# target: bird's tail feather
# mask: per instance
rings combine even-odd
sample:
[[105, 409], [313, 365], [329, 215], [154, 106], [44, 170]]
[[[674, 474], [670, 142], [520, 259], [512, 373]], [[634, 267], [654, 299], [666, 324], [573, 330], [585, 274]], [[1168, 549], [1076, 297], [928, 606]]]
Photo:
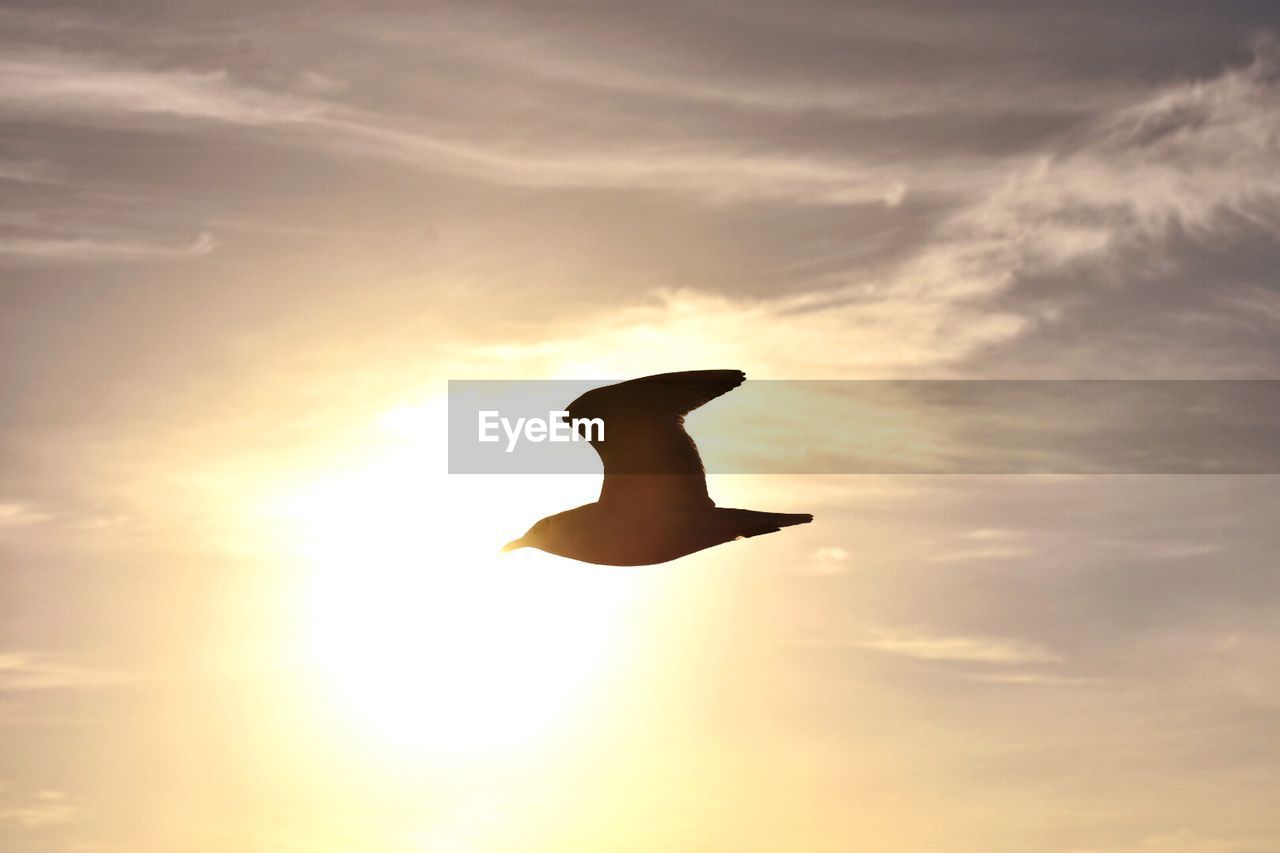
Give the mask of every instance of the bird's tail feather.
[[784, 527], [808, 523], [813, 521], [813, 515], [805, 513], [778, 513], [744, 510], [729, 510], [735, 513], [742, 513], [738, 523], [738, 537], [751, 537], [779, 531]]
[[814, 518], [813, 514], [803, 513], [760, 513], [762, 520], [779, 527], [784, 527], [808, 523], [812, 522]]

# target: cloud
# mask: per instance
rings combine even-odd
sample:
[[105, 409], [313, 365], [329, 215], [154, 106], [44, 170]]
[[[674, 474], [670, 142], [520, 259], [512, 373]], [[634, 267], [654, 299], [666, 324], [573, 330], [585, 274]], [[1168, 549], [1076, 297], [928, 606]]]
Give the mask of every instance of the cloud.
[[87, 237], [58, 237], [0, 236], [0, 262], [23, 264], [62, 263], [96, 264], [118, 262], [155, 261], [200, 257], [213, 251], [219, 243], [209, 232], [202, 232], [186, 245], [176, 245], [143, 241], [115, 240]]
[[1019, 559], [1033, 556], [1038, 552], [1034, 548], [1018, 542], [1022, 535], [1019, 531], [995, 528], [980, 528], [971, 530], [964, 534], [964, 538], [979, 544], [972, 547], [965, 547], [938, 553], [930, 557], [931, 562], [948, 562]]
[[0, 652], [0, 693], [22, 691], [99, 686], [121, 682], [125, 676], [116, 672], [88, 669], [62, 662], [49, 656], [18, 652]]
[[[356, 50], [377, 50], [390, 57], [427, 53], [447, 56], [479, 77], [513, 81], [522, 93], [535, 80], [539, 96], [553, 86], [588, 102], [606, 101], [634, 113], [656, 105], [677, 108], [690, 124], [706, 115], [745, 114], [760, 122], [775, 114], [794, 122], [813, 112], [824, 116], [898, 116], [1042, 111], [1048, 108], [1087, 109], [1111, 103], [1144, 82], [1134, 73], [1124, 76], [1080, 60], [1078, 23], [1028, 6], [1009, 16], [957, 14], [956, 10], [912, 2], [896, 5], [807, 3], [788, 9], [760, 2], [683, 6], [598, 2], [567, 16], [550, 7], [487, 1], [464, 16], [428, 9], [422, 13], [380, 8], [369, 14], [328, 22]], [[1122, 13], [1112, 13], [1105, 37], [1091, 27], [1085, 49], [1124, 39], [1130, 56], [1153, 28]], [[1040, 36], [1030, 68], [1026, 62], [1026, 27]], [[1195, 42], [1198, 48], [1221, 42], [1225, 34], [1215, 31], [1213, 39]], [[1062, 60], [1057, 67], [1042, 67], [1049, 55]]]
[[850, 569], [851, 554], [844, 548], [837, 546], [825, 546], [818, 549], [810, 555], [808, 561], [801, 569], [801, 573], [814, 576], [825, 577], [831, 577], [846, 574]]
[[[20, 118], [139, 129], [175, 123], [216, 123], [278, 133], [280, 142], [321, 148], [339, 156], [360, 155], [484, 181], [530, 187], [652, 188], [689, 193], [717, 202], [750, 199], [774, 199], [813, 204], [898, 204], [903, 193], [900, 168], [850, 155], [818, 155], [781, 151], [746, 153], [726, 140], [687, 140], [679, 144], [647, 139], [583, 141], [530, 139], [516, 145], [429, 130], [411, 117], [351, 107], [335, 101], [271, 91], [236, 82], [226, 71], [150, 70], [95, 56], [36, 51], [0, 59], [0, 111]], [[933, 190], [972, 186], [981, 167], [974, 161], [967, 170], [921, 164], [914, 169], [915, 180], [929, 183]], [[340, 85], [318, 86], [311, 71], [306, 89], [319, 95], [340, 92]]]
[[[1172, 225], [1209, 236], [1229, 227], [1225, 213], [1270, 228], [1273, 202], [1280, 196], [1274, 47], [1262, 44], [1253, 63], [1202, 82], [1167, 88], [1136, 104], [1108, 112], [1038, 155], [970, 162], [926, 158], [911, 169], [909, 195], [904, 173], [893, 161], [852, 150], [745, 149], [715, 132], [661, 143], [643, 138], [569, 139], [536, 135], [478, 135], [451, 121], [432, 126], [418, 118], [329, 99], [347, 92], [340, 87], [310, 86], [306, 97], [249, 85], [225, 71], [154, 70], [101, 56], [31, 51], [0, 61], [0, 109], [20, 117], [124, 127], [212, 122], [243, 129], [259, 139], [319, 149], [337, 157], [362, 157], [504, 185], [538, 188], [585, 188], [677, 192], [720, 204], [766, 201], [789, 204], [907, 206], [916, 194], [954, 193], [971, 201], [952, 214], [923, 249], [892, 268], [824, 270], [820, 280], [792, 283], [809, 293], [754, 302], [722, 301], [713, 335], [751, 341], [754, 353], [776, 341], [812, 340], [815, 326], [860, 345], [816, 358], [782, 358], [807, 375], [856, 375], [860, 370], [939, 371], [1031, 336], [1060, 321], [1071, 306], [1007, 296], [1023, 282], [1105, 260], [1145, 240], [1158, 240]], [[155, 242], [44, 235], [0, 238], [0, 253], [15, 262], [142, 260], [200, 255], [213, 247], [205, 236], [187, 247]], [[686, 321], [680, 312], [642, 307], [630, 312], [637, 322], [675, 338]], [[712, 300], [693, 290], [658, 297], [665, 308]], [[790, 342], [776, 350], [798, 351]]]
[[907, 187], [905, 183], [898, 181], [891, 185], [884, 195], [884, 202], [886, 206], [891, 208], [900, 206], [906, 197], [907, 191]]
[[1229, 836], [1214, 836], [1183, 828], [1146, 834], [1133, 839], [1132, 843], [1082, 848], [1074, 847], [1063, 853], [1263, 853], [1274, 846], [1274, 839], [1265, 837]]
[[0, 57], [0, 109], [32, 118], [125, 121], [130, 117], [162, 116], [250, 125], [269, 125], [314, 118], [320, 107], [312, 102], [233, 85], [225, 72], [198, 72], [182, 70], [153, 71], [119, 65], [101, 57], [35, 50]]
[[[57, 183], [57, 173], [46, 160], [22, 160], [0, 159], [0, 180], [36, 184]], [[0, 212], [3, 216], [12, 216], [12, 212]], [[5, 221], [0, 218], [0, 224]]]
[[299, 83], [305, 91], [319, 95], [333, 95], [345, 91], [348, 87], [346, 83], [323, 73], [315, 71], [304, 71], [299, 76]]
[[9, 502], [0, 502], [0, 529], [23, 527], [43, 522], [52, 517], [47, 514], [36, 510], [28, 504], [21, 502], [7, 501]]
[[[1010, 163], [1007, 177], [974, 203], [955, 212], [923, 250], [880, 279], [857, 281], [848, 285], [794, 298], [794, 304], [817, 310], [861, 311], [882, 301], [946, 305], [1007, 315], [1008, 339], [1032, 339], [1063, 319], [1079, 304], [1105, 298], [1132, 285], [1133, 262], [1142, 261], [1153, 275], [1170, 278], [1178, 258], [1163, 249], [1170, 240], [1186, 239], [1208, 244], [1224, 241], [1248, 226], [1275, 240], [1280, 234], [1280, 55], [1273, 42], [1261, 42], [1252, 63], [1209, 80], [1170, 87], [1134, 105], [1105, 114], [1047, 152]], [[1034, 287], [1050, 275], [1063, 277], [1062, 299], [1045, 301]], [[1143, 305], [1159, 306], [1160, 288], [1153, 288]]]
[[[499, 375], [513, 363], [533, 375], [559, 376], [590, 354], [591, 370], [578, 376], [607, 376], [681, 369], [692, 361], [741, 364], [754, 378], [861, 378], [908, 375], [936, 369], [977, 348], [1009, 339], [1024, 322], [1011, 314], [986, 312], [942, 299], [901, 300], [890, 294], [837, 310], [807, 311], [807, 297], [749, 301], [685, 290], [661, 291], [646, 301], [615, 307], [606, 314], [564, 318], [549, 329], [544, 324], [536, 342], [475, 345], [468, 354], [478, 370], [488, 369]], [[818, 340], [857, 342], [834, 350], [813, 345]]]
[[859, 647], [925, 660], [938, 661], [977, 662], [997, 664], [1056, 663], [1063, 661], [1061, 656], [1032, 643], [1006, 638], [956, 635], [934, 635], [917, 632], [877, 631], [873, 638], [856, 643]]
[[[1035, 155], [1010, 158], [996, 171], [970, 176], [969, 202], [954, 210], [917, 251], [889, 267], [825, 269], [815, 281], [792, 283], [793, 294], [753, 300], [715, 297], [690, 289], [659, 293], [656, 303], [610, 306], [608, 315], [572, 319], [553, 339], [580, 341], [584, 329], [609, 325], [607, 352], [654, 352], [686, 346], [745, 363], [770, 365], [778, 375], [816, 377], [995, 375], [1003, 376], [1207, 375], [1239, 369], [1244, 326], [1254, 328], [1261, 348], [1280, 313], [1280, 295], [1258, 288], [1232, 288], [1197, 273], [1198, 324], [1157, 334], [1150, 345], [1163, 347], [1160, 362], [1122, 345], [1130, 330], [1166, 309], [1171, 295], [1159, 286], [1183, 260], [1169, 248], [1184, 239], [1211, 246], [1230, 239], [1244, 226], [1260, 230], [1273, 245], [1280, 228], [1280, 101], [1275, 46], [1262, 42], [1252, 62], [1207, 80], [1163, 88], [1140, 101], [1100, 116]], [[776, 179], [798, 198], [826, 198], [844, 179], [836, 172], [809, 172], [784, 159], [778, 173], [739, 164], [765, 182]], [[658, 158], [640, 170], [603, 155], [596, 163], [637, 186], [672, 184], [657, 173], [677, 161]], [[721, 163], [696, 180], [713, 196], [715, 183], [733, 184], [736, 165]], [[1210, 351], [1197, 350], [1199, 338], [1215, 322], [1230, 324]], [[883, 202], [892, 199], [896, 180], [863, 184]], [[1024, 357], [1023, 350], [1041, 339], [1054, 343], [1041, 359]], [[1128, 300], [1096, 316], [1080, 313], [1092, 305], [1108, 306], [1121, 296]], [[850, 346], [814, 350], [813, 340], [848, 341]], [[1075, 341], [1053, 338], [1056, 327], [1069, 331]], [[1087, 329], [1068, 325], [1074, 316], [1085, 317]], [[1072, 346], [1081, 348], [1079, 359], [1061, 357]], [[702, 172], [702, 166], [690, 159], [688, 172]], [[585, 178], [598, 167], [588, 166], [575, 177]], [[1045, 281], [1062, 283], [1046, 293]]]
[[1003, 540], [1018, 538], [1022, 532], [1013, 530], [997, 528], [977, 528], [966, 532], [965, 537], [969, 539], [982, 541]]
[[791, 644], [796, 646], [843, 647], [864, 649], [928, 661], [1006, 665], [1060, 663], [1064, 660], [1061, 655], [1033, 643], [1011, 638], [984, 636], [956, 635], [940, 635], [918, 630], [871, 628], [865, 630], [865, 636], [799, 638]]
[[1049, 674], [1037, 672], [998, 672], [994, 673], [967, 673], [961, 676], [967, 680], [995, 684], [1035, 686], [1074, 686], [1095, 684], [1099, 683], [1099, 679], [1086, 677], [1078, 677]]
[[965, 549], [945, 552], [934, 555], [930, 559], [934, 562], [949, 562], [999, 560], [1012, 560], [1032, 556], [1037, 552], [1032, 548], [1020, 546], [989, 546], [980, 548]]
[[23, 829], [37, 829], [76, 822], [81, 817], [81, 808], [70, 800], [64, 791], [42, 789], [24, 794], [18, 792], [11, 786], [0, 788], [0, 825], [8, 824]]
[[1266, 269], [1280, 241], [1280, 59], [1275, 43], [1263, 41], [1252, 63], [1211, 79], [1170, 87], [1146, 100], [1098, 119], [1078, 132], [1071, 141], [952, 224], [970, 234], [972, 245], [955, 257], [955, 266], [975, 269], [966, 286], [994, 307], [1019, 314], [1027, 321], [1010, 342], [983, 355], [973, 367], [1005, 373], [1066, 375], [1265, 376], [1275, 371], [1274, 329], [1280, 298]]

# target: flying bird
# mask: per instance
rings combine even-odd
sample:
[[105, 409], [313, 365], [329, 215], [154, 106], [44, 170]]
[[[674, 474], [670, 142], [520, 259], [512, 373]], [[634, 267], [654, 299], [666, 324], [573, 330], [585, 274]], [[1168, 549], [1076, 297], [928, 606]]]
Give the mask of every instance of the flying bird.
[[568, 558], [601, 565], [632, 566], [662, 563], [726, 542], [779, 531], [783, 527], [812, 522], [812, 514], [780, 513], [717, 507], [708, 494], [703, 465], [694, 442], [684, 428], [684, 415], [742, 384], [746, 374], [736, 370], [707, 370], [669, 373], [635, 379], [587, 391], [566, 408], [571, 421], [602, 418], [606, 426], [605, 435], [586, 433], [604, 465], [604, 478], [599, 500], [540, 519], [522, 536], [503, 547], [504, 552], [528, 546]]

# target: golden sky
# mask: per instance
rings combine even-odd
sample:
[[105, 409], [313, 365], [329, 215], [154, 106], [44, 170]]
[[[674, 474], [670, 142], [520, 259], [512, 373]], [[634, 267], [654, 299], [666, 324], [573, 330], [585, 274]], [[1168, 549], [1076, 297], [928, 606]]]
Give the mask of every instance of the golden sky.
[[[644, 569], [609, 569], [498, 548], [544, 514], [595, 499], [595, 477], [451, 477], [445, 473], [444, 396], [448, 378], [618, 378], [693, 368], [743, 368], [752, 379], [1280, 378], [1280, 71], [1274, 3], [598, 2], [234, 3], [5, 3], [0, 12], [0, 848], [9, 853], [517, 853], [859, 851], [1258, 853], [1280, 849], [1280, 524], [1276, 476], [719, 476], [710, 485], [719, 504], [815, 513], [816, 523]], [[832, 424], [795, 441], [839, 440]]]

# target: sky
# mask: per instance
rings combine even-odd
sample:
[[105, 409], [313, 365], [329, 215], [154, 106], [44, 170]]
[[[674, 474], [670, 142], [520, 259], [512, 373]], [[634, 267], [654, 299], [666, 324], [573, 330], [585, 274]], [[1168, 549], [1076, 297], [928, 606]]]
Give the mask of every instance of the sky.
[[[601, 569], [498, 548], [544, 514], [595, 498], [594, 477], [463, 477], [444, 474], [446, 380], [624, 378], [677, 369], [742, 368], [753, 379], [1280, 379], [1280, 9], [1269, 2], [537, 2], [5, 2], [0, 11], [0, 846], [12, 853], [173, 851], [461, 853], [520, 851], [1013, 851], [1247, 853], [1280, 849], [1279, 479], [1269, 475], [844, 476], [813, 474], [712, 477], [718, 503], [816, 514], [814, 524], [645, 569]], [[828, 424], [790, 441], [817, 444], [839, 430]]]

